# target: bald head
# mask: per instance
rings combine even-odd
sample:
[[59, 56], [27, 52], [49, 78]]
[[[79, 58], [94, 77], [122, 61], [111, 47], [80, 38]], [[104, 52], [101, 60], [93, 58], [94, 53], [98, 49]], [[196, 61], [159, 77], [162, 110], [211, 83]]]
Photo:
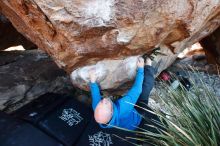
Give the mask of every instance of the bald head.
[[110, 98], [105, 98], [101, 100], [96, 107], [94, 112], [94, 116], [97, 123], [104, 124], [106, 124], [111, 120], [113, 112], [113, 106], [112, 102]]

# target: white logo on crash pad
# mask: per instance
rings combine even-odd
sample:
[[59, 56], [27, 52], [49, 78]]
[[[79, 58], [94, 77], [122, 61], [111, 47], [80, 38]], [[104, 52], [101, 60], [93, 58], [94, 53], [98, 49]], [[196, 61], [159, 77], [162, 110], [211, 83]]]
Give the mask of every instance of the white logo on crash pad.
[[110, 134], [104, 133], [101, 131], [93, 135], [88, 135], [89, 137], [90, 146], [111, 146], [109, 145], [113, 144]]
[[62, 114], [59, 118], [67, 123], [70, 127], [76, 125], [80, 123], [83, 119], [80, 115], [80, 113], [79, 113], [75, 110], [71, 108], [67, 108], [69, 109], [63, 109], [63, 110]]

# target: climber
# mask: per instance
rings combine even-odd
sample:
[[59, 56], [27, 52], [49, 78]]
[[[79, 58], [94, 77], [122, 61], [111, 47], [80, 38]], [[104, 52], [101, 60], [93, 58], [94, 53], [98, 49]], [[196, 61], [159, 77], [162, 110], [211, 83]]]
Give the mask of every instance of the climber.
[[[131, 130], [135, 130], [139, 125], [143, 125], [143, 122], [142, 117], [140, 114], [141, 111], [135, 108], [134, 109], [135, 104], [140, 105], [143, 103], [147, 104], [148, 102], [148, 98], [151, 90], [152, 90], [154, 83], [154, 69], [151, 65], [152, 63], [151, 59], [147, 57], [144, 59], [143, 57], [139, 57], [137, 63], [137, 71], [135, 81], [131, 89], [121, 98], [114, 102], [109, 98], [105, 98], [101, 99], [102, 98], [100, 92], [98, 84], [96, 82], [97, 76], [95, 75], [95, 71], [93, 70], [89, 72], [90, 80], [90, 86], [92, 98], [92, 105], [94, 112], [94, 117], [97, 123], [99, 123], [102, 128], [120, 127], [123, 128]], [[153, 116], [148, 114], [147, 115], [147, 116], [154, 117], [154, 114]]]

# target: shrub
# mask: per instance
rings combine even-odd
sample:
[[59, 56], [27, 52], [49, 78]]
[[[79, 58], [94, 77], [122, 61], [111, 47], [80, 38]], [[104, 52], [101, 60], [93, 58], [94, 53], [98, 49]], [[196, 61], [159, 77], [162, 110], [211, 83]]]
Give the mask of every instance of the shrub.
[[[201, 79], [199, 85], [192, 80], [193, 87], [188, 91], [182, 86], [175, 90], [164, 84], [162, 89], [158, 92], [158, 97], [160, 101], [164, 106], [167, 112], [155, 111], [155, 112], [160, 118], [162, 122], [160, 124], [163, 128], [159, 134], [154, 133], [150, 132], [145, 129], [140, 129], [137, 133], [143, 138], [138, 138], [139, 141], [147, 142], [151, 141], [152, 145], [177, 146], [220, 146], [220, 100], [210, 88]], [[144, 110], [148, 111], [147, 109]]]

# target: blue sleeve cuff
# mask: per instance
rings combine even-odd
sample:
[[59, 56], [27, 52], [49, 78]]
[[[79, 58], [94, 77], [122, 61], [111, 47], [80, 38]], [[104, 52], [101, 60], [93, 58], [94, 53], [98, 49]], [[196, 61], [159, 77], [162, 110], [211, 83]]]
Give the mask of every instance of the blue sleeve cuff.
[[143, 73], [144, 72], [144, 68], [141, 67], [141, 69], [139, 66], [137, 72]]
[[90, 87], [98, 86], [98, 85], [95, 81], [94, 83], [90, 82], [89, 83]]

